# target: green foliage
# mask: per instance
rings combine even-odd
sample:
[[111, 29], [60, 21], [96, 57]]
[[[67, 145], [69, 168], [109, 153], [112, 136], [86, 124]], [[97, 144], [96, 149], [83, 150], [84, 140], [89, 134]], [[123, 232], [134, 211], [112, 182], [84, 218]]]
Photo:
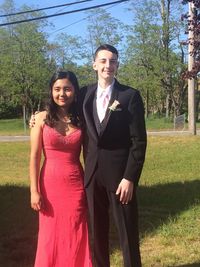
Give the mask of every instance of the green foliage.
[[[2, 30], [2, 37], [0, 43], [0, 80], [1, 102], [6, 101], [8, 97], [12, 100], [13, 106], [20, 106], [24, 108], [26, 118], [33, 110], [38, 108], [40, 105], [44, 96], [44, 91], [46, 88], [51, 68], [47, 53], [47, 40], [45, 35], [41, 30], [47, 23], [43, 21], [35, 22], [27, 23], [11, 26]], [[32, 17], [41, 15], [41, 13], [30, 13], [27, 15], [20, 15], [17, 19], [24, 19], [28, 17]], [[4, 6], [4, 13], [9, 12], [12, 6]], [[29, 10], [28, 6], [24, 6], [21, 11]]]
[[84, 42], [81, 37], [77, 36], [72, 36], [68, 34], [64, 33], [57, 35], [57, 40], [54, 44], [55, 48], [56, 47], [55, 51], [55, 55], [57, 63], [62, 69], [66, 69], [67, 65], [68, 66], [72, 67], [74, 65], [78, 65], [74, 63], [76, 62], [84, 59], [85, 55], [84, 44], [83, 46]]
[[120, 76], [126, 84], [127, 83], [140, 90], [144, 99], [146, 110], [146, 114], [158, 112], [161, 113], [166, 112], [166, 116], [173, 114], [180, 115], [182, 111], [185, 99], [185, 83], [181, 78], [181, 74], [185, 66], [181, 54], [182, 51], [178, 45], [179, 32], [182, 26], [180, 22], [174, 16], [175, 12], [171, 12], [172, 9], [181, 15], [181, 11], [177, 6], [176, 2], [168, 1], [153, 0], [151, 1], [143, 0], [138, 3], [133, 5], [133, 13], [135, 10], [134, 26], [131, 34], [128, 39], [126, 54], [125, 63], [122, 67], [122, 72]]
[[94, 53], [97, 47], [102, 44], [107, 43], [117, 47], [120, 43], [122, 43], [125, 38], [125, 33], [127, 29], [123, 23], [110, 15], [110, 13], [103, 9], [99, 8], [95, 9], [88, 12], [89, 16], [88, 17], [88, 33], [86, 37], [85, 43], [88, 44], [89, 50], [88, 49], [89, 61], [90, 59], [90, 62], [94, 55]]
[[[9, 26], [0, 29], [0, 92], [1, 102], [8, 102], [9, 107], [13, 102], [13, 110], [18, 114], [16, 107], [20, 106], [27, 120], [31, 112], [42, 108], [44, 104], [49, 80], [53, 72], [58, 69], [70, 69], [78, 75], [80, 86], [92, 83], [97, 80], [92, 67], [93, 54], [99, 44], [109, 43], [117, 47], [120, 53], [120, 67], [118, 75], [119, 81], [139, 89], [144, 100], [146, 115], [158, 113], [165, 114], [169, 117], [187, 112], [187, 83], [181, 78], [186, 66], [184, 60], [186, 55], [185, 48], [181, 45], [180, 38], [185, 30], [181, 21], [182, 6], [178, 1], [162, 0], [141, 0], [130, 4], [130, 8], [133, 15], [133, 24], [125, 25], [110, 14], [108, 10], [102, 9], [97, 9], [87, 12], [88, 27], [84, 37], [64, 33], [57, 35], [54, 40], [50, 41], [45, 33], [45, 27], [49, 25], [45, 20]], [[1, 14], [15, 12], [14, 1], [6, 0], [0, 7]], [[37, 12], [19, 15], [17, 19], [31, 18], [43, 14]], [[19, 11], [31, 10], [30, 6], [24, 5]], [[9, 109], [3, 109], [8, 111], [8, 117], [12, 116]]]
[[20, 116], [22, 112], [21, 108], [20, 106], [15, 104], [11, 101], [6, 102], [4, 101], [0, 101], [0, 118], [3, 119], [7, 119], [16, 118]]

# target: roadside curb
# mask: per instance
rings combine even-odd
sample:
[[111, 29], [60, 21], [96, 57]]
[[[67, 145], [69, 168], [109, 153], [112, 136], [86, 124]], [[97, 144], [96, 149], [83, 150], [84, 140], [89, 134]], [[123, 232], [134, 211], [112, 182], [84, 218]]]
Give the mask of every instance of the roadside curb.
[[0, 142], [13, 142], [24, 141], [28, 141], [30, 140], [30, 136], [0, 136]]
[[[193, 136], [191, 132], [187, 131], [180, 131], [171, 130], [167, 131], [147, 131], [147, 135], [150, 136]], [[0, 142], [15, 142], [30, 141], [30, 136], [0, 136]], [[200, 135], [200, 130], [197, 130], [197, 135]]]

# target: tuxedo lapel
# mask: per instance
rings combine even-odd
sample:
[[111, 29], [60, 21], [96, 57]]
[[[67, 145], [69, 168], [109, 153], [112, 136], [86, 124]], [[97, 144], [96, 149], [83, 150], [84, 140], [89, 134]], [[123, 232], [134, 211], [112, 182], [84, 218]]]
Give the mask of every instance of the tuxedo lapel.
[[88, 87], [87, 93], [86, 94], [85, 99], [83, 103], [83, 111], [84, 115], [88, 130], [89, 130], [92, 136], [93, 136], [96, 140], [98, 135], [97, 130], [95, 124], [93, 113], [93, 104], [95, 100], [96, 92], [97, 85], [93, 85], [93, 86]]
[[100, 135], [102, 135], [109, 121], [110, 116], [112, 111], [109, 108], [115, 100], [118, 100], [118, 96], [119, 92], [118, 85], [117, 81], [115, 81], [113, 89], [110, 100], [108, 106], [108, 107], [106, 111], [105, 117], [101, 124], [101, 131]]
[[98, 135], [100, 135], [101, 129], [101, 123], [99, 119], [97, 111], [96, 98], [96, 93], [95, 96], [93, 100], [93, 115], [94, 121]]

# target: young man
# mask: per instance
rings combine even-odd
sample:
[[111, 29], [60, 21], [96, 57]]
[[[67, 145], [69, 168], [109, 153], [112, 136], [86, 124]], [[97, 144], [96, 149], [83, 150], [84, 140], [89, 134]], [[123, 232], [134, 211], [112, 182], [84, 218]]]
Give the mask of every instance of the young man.
[[124, 262], [124, 267], [141, 267], [141, 261], [139, 247], [138, 218], [136, 194], [136, 189], [144, 163], [146, 147], [146, 134], [144, 118], [144, 110], [142, 100], [138, 91], [134, 89], [119, 83], [115, 78], [118, 68], [118, 52], [113, 46], [105, 44], [100, 46], [96, 51], [93, 65], [93, 69], [97, 72], [98, 83], [81, 89], [81, 99], [82, 115], [85, 121], [84, 140], [85, 174], [85, 184], [91, 221], [92, 231], [95, 267], [109, 267], [109, 206], [113, 213], [115, 222], [118, 230], [120, 243], [122, 249]]

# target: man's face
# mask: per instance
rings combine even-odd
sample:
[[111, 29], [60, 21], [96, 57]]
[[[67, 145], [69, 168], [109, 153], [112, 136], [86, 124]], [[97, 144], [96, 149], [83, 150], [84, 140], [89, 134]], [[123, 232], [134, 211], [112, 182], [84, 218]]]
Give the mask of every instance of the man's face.
[[118, 66], [118, 59], [117, 55], [109, 51], [105, 50], [102, 50], [98, 52], [98, 53], [93, 64], [93, 69], [97, 72], [98, 78], [99, 80], [112, 81], [117, 72]]

